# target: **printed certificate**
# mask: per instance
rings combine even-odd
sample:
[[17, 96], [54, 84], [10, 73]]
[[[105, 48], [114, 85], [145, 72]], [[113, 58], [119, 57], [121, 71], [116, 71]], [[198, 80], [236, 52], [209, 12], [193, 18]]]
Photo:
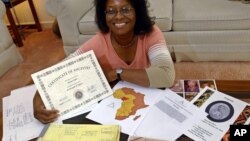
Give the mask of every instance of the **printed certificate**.
[[34, 82], [47, 109], [57, 109], [61, 112], [59, 114], [62, 116], [70, 113], [79, 108], [84, 108], [99, 101], [100, 100], [112, 94], [112, 90], [92, 50], [85, 53], [75, 57], [69, 59], [50, 67], [35, 73], [31, 75]]

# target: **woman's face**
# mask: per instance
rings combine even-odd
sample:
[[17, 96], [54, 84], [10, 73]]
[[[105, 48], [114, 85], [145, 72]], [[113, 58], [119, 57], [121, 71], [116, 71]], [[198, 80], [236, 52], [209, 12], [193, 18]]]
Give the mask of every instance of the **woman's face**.
[[115, 35], [128, 35], [133, 34], [135, 22], [136, 20], [135, 10], [133, 8], [129, 0], [107, 0], [106, 5], [106, 12], [105, 10], [106, 15], [106, 19], [107, 25], [112, 33]]

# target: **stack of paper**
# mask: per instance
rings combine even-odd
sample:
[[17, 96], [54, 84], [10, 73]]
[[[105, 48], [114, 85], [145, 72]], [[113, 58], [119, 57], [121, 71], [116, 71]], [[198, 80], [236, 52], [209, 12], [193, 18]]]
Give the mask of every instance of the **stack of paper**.
[[42, 134], [38, 141], [119, 141], [120, 133], [120, 129], [118, 125], [99, 125], [81, 124], [50, 124], [47, 130], [43, 136]]
[[144, 119], [135, 131], [134, 136], [140, 136], [159, 139], [170, 140], [183, 140], [181, 139], [200, 141], [212, 141], [221, 140], [228, 130], [231, 124], [249, 124], [249, 117], [250, 105], [247, 103], [235, 98], [215, 90], [208, 87], [206, 87], [190, 102], [189, 102], [178, 97], [169, 90], [166, 90], [166, 94], [159, 98], [156, 102], [152, 107]]
[[224, 135], [228, 133], [229, 127], [232, 124], [248, 124], [250, 120], [249, 117], [250, 105], [247, 103], [218, 91], [210, 87], [205, 87], [202, 89], [197, 89], [197, 94], [191, 99], [186, 99], [177, 95], [177, 94], [169, 89], [163, 90], [142, 87], [126, 82], [120, 82], [113, 88], [114, 94], [97, 105], [87, 117], [88, 118], [102, 124], [119, 124], [121, 127], [121, 132], [131, 135], [130, 140], [133, 137], [146, 140], [148, 138], [158, 140], [179, 140], [212, 141], [221, 140]]
[[10, 96], [6, 97], [3, 98], [3, 136], [2, 141], [25, 141], [38, 137], [44, 126], [43, 124], [42, 124], [34, 118], [33, 113], [33, 98], [35, 94], [36, 90], [35, 85], [25, 87], [12, 91]]

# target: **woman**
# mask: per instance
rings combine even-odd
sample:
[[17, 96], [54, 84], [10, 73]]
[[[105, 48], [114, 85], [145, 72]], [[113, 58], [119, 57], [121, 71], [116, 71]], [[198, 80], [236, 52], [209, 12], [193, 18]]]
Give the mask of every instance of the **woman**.
[[[97, 34], [84, 44], [74, 53], [70, 56], [76, 56], [89, 50], [94, 50], [95, 53], [108, 81], [111, 82], [117, 80], [122, 80], [148, 87], [169, 87], [173, 85], [175, 74], [173, 63], [169, 52], [167, 49], [164, 37], [160, 30], [149, 17], [148, 13], [146, 0], [95, 0], [96, 12], [96, 22], [101, 32]], [[37, 119], [44, 123], [52, 122], [58, 117], [58, 110], [47, 110], [46, 111], [40, 97], [37, 93], [34, 99], [34, 114]]]

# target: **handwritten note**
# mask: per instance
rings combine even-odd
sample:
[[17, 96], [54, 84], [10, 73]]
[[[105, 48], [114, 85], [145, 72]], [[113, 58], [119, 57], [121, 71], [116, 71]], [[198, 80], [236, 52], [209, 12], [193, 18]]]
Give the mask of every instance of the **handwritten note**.
[[81, 140], [88, 141], [119, 141], [120, 129], [119, 125], [100, 125], [80, 124], [54, 124], [54, 123], [50, 125], [43, 137], [40, 138], [39, 141], [77, 141]]
[[44, 125], [35, 119], [33, 115], [33, 98], [36, 91], [36, 89], [34, 85], [30, 85], [32, 86], [25, 87], [18, 89], [12, 91], [10, 96], [6, 97], [3, 98], [3, 137], [2, 141], [22, 141], [29, 140], [38, 136], [44, 126]]

